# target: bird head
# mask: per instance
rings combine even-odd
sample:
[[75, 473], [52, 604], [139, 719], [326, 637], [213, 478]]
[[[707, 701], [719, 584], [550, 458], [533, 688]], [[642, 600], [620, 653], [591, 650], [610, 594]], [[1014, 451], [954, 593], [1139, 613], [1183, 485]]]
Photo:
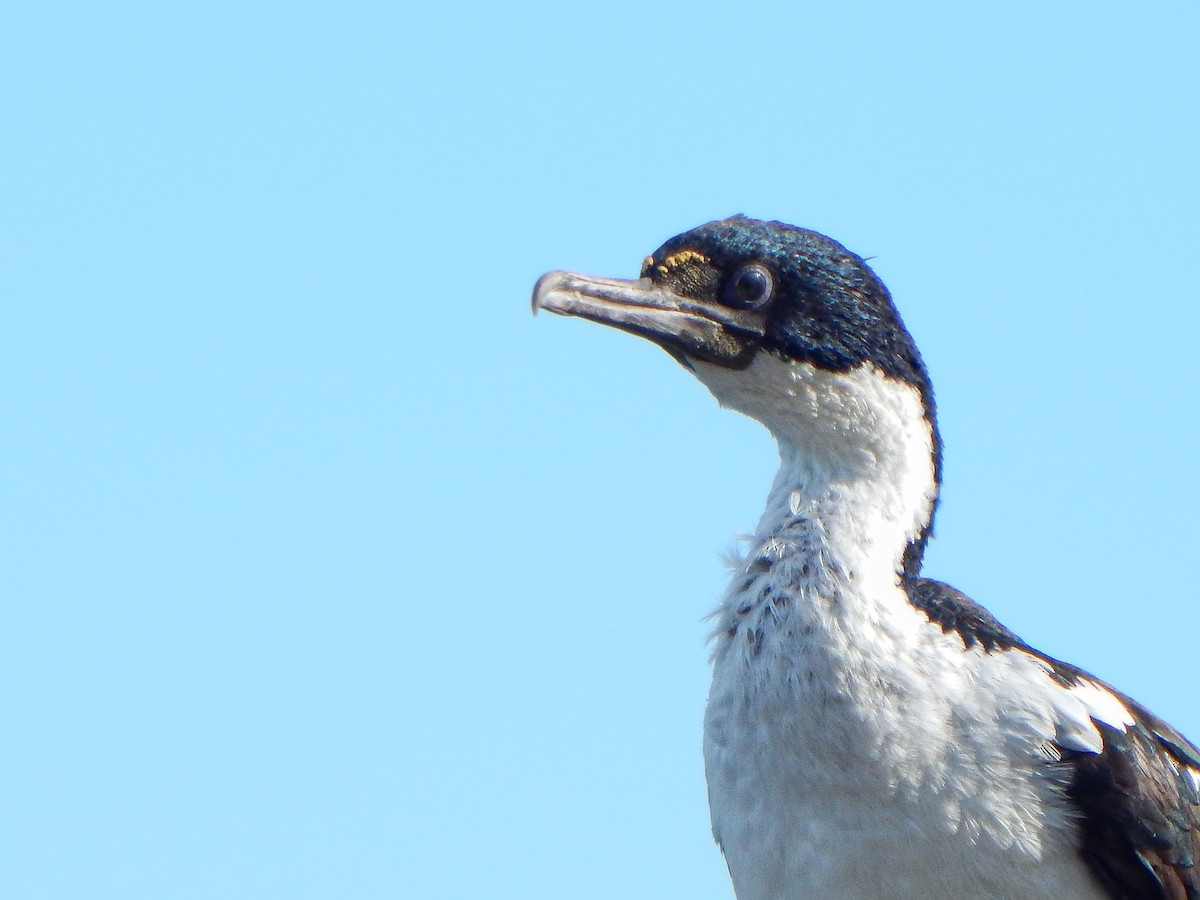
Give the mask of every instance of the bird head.
[[549, 272], [536, 283], [532, 308], [592, 320], [636, 334], [658, 344], [698, 377], [722, 403], [762, 422], [778, 438], [782, 451], [793, 453], [832, 479], [905, 478], [921, 483], [906, 493], [922, 496], [919, 531], [926, 532], [940, 476], [940, 443], [935, 425], [933, 393], [924, 364], [885, 287], [863, 259], [817, 231], [736, 216], [706, 224], [672, 238], [644, 260], [638, 280], [599, 278], [564, 271]]

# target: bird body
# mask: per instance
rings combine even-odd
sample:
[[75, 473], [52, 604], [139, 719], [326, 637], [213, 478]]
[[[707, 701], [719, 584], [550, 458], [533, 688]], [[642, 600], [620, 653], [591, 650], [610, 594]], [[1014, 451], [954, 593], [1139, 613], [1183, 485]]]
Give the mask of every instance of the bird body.
[[[902, 553], [931, 506], [931, 437], [919, 413], [919, 396], [870, 371], [830, 386], [828, 375], [767, 357], [752, 364], [777, 370], [754, 383], [778, 383], [789, 413], [833, 425], [828, 433], [806, 422], [781, 444], [782, 463], [761, 521], [718, 613], [713, 683], [705, 720], [705, 757], [715, 837], [725, 851], [739, 900], [815, 897], [914, 897], [1093, 898], [1101, 895], [1078, 855], [1071, 813], [1051, 745], [1056, 736], [1084, 747], [1100, 745], [1084, 699], [1055, 685], [1046, 666], [1029, 654], [991, 654], [980, 643], [970, 650], [913, 606], [895, 575]], [[865, 433], [853, 418], [890, 419], [888, 446], [859, 447], [847, 459], [845, 435]], [[721, 375], [700, 365], [696, 375], [722, 397]], [[1055, 879], [1033, 863], [1054, 860]], [[1031, 759], [1045, 763], [1041, 771], [1024, 764]]]
[[1200, 898], [1200, 752], [1163, 721], [1094, 678], [1031, 648], [964, 595], [919, 573], [941, 482], [941, 448], [929, 375], [886, 290], [862, 260], [816, 232], [736, 217], [674, 237], [647, 259], [636, 283], [551, 272], [535, 288], [534, 306], [615, 325], [663, 345], [726, 406], [763, 422], [779, 443], [781, 464], [762, 517], [716, 614], [712, 683], [704, 726], [704, 753], [714, 836], [724, 852], [738, 900], [798, 900], [802, 898], [1164, 898]]

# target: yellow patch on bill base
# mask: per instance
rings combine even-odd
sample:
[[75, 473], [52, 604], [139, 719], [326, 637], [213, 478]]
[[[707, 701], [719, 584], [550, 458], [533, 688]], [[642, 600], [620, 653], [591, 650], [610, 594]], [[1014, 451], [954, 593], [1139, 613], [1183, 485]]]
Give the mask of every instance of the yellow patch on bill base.
[[665, 276], [673, 269], [677, 268], [690, 263], [708, 263], [708, 258], [697, 251], [688, 249], [678, 252], [670, 256], [657, 266], [658, 271]]

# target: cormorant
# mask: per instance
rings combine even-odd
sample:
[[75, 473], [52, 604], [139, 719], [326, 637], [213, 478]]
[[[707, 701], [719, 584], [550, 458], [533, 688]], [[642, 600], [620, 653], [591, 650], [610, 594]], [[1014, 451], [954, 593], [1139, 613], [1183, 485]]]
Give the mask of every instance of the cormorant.
[[713, 832], [725, 855], [738, 900], [946, 898], [1181, 900], [1200, 897], [1200, 751], [1176, 730], [1130, 698], [1086, 673], [1034, 649], [961, 592], [920, 574], [941, 481], [941, 447], [928, 372], [884, 285], [860, 257], [814, 231], [736, 216], [674, 236], [644, 261], [638, 280], [615, 280], [551, 271], [534, 288], [533, 309], [581, 317], [640, 335], [663, 347], [727, 406], [761, 421], [778, 441], [781, 464], [760, 522], [717, 613], [712, 683], [704, 725], [704, 750]]

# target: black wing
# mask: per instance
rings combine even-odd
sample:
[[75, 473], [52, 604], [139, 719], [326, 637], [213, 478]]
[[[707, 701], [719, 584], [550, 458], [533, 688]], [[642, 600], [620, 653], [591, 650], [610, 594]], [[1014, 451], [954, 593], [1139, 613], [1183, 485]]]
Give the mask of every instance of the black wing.
[[1171, 726], [1134, 701], [1081, 671], [1050, 659], [1056, 674], [1069, 680], [1086, 679], [1119, 698], [1135, 722], [1123, 729], [1095, 722], [1104, 742], [1100, 754], [1063, 749], [1063, 760], [1075, 769], [1067, 791], [1083, 812], [1081, 855], [1114, 900], [1197, 900], [1200, 896], [1200, 751]]
[[928, 579], [912, 579], [905, 583], [911, 602], [947, 633], [956, 632], [968, 648], [980, 643], [986, 651], [1022, 650], [1045, 660], [1053, 677], [1066, 687], [1089, 683], [1113, 695], [1128, 711], [1135, 722], [1124, 729], [1094, 720], [1104, 744], [1099, 754], [1061, 747], [1062, 765], [1069, 766], [1067, 793], [1081, 810], [1082, 857], [1113, 900], [1200, 900], [1200, 750], [1170, 725], [1133, 700], [1077, 668], [1041, 654], [1000, 623], [987, 610], [950, 586]]

